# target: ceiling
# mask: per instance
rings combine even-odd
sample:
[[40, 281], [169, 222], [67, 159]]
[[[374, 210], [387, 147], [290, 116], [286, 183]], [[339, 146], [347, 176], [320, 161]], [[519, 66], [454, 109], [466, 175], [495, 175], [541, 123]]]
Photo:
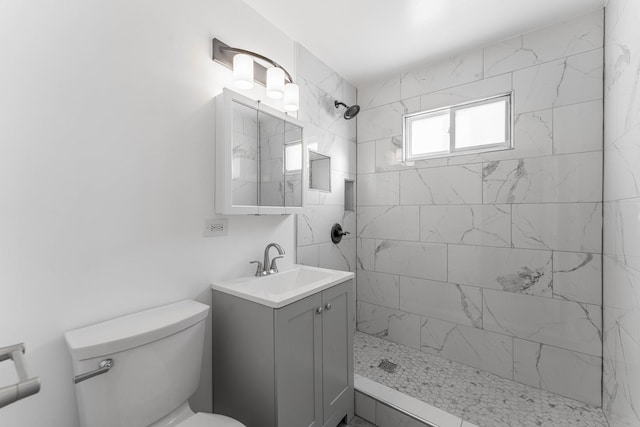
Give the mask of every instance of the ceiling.
[[243, 0], [250, 6], [293, 39], [299, 42], [349, 81], [357, 86], [404, 69], [474, 47], [481, 46], [601, 8], [606, 0]]

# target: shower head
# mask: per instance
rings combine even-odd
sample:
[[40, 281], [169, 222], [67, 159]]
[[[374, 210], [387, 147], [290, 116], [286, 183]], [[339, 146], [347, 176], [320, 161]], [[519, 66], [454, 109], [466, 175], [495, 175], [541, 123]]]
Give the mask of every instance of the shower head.
[[346, 110], [343, 116], [346, 120], [349, 120], [353, 118], [358, 114], [360, 110], [360, 106], [356, 104], [352, 105], [353, 106], [348, 106], [344, 103], [335, 100], [334, 103], [335, 108], [338, 108], [339, 106], [343, 106], [347, 109]]

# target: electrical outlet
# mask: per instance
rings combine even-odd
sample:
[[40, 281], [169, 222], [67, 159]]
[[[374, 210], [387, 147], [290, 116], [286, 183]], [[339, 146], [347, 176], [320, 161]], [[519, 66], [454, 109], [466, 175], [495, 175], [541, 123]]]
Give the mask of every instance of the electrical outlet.
[[214, 219], [209, 219], [205, 220], [203, 237], [215, 237], [226, 236], [228, 233], [228, 220], [225, 218], [218, 218]]

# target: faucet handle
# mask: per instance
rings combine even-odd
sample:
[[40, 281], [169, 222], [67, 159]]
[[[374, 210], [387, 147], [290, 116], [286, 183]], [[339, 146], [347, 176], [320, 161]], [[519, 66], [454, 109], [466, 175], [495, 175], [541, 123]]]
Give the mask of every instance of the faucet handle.
[[270, 273], [277, 273], [278, 271], [277, 265], [276, 264], [276, 260], [284, 257], [282, 256], [275, 256], [271, 261], [270, 269]]
[[262, 262], [258, 261], [251, 261], [250, 264], [257, 264], [257, 268], [255, 274], [256, 277], [259, 277], [263, 275], [264, 273]]

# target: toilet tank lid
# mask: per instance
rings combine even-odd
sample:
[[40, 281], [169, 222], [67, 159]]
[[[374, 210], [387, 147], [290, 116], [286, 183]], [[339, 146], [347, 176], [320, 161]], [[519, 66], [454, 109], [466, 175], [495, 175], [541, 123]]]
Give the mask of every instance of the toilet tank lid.
[[82, 328], [66, 332], [65, 338], [73, 359], [81, 360], [104, 356], [126, 350], [158, 340], [183, 330], [205, 319], [208, 313], [209, 306], [192, 300], [184, 300], [179, 302], [127, 315]]

